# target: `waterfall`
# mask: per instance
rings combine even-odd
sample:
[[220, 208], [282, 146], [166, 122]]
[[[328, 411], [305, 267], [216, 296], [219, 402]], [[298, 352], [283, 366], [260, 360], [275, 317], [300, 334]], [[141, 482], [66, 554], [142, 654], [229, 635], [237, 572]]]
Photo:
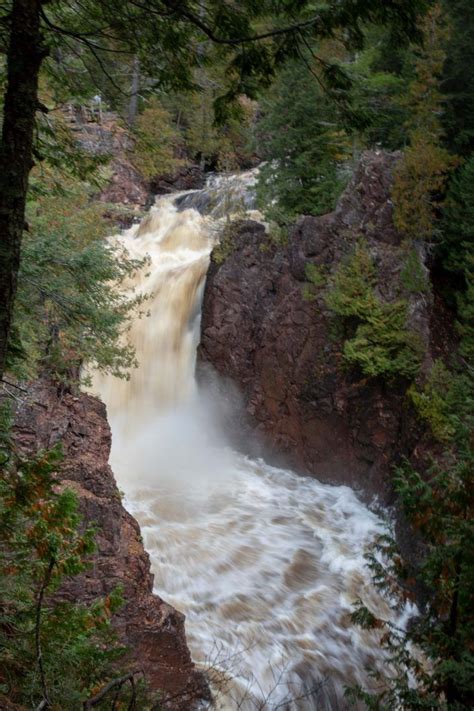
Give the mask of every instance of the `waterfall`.
[[364, 553], [381, 526], [377, 517], [361, 504], [349, 487], [331, 487], [233, 451], [220, 428], [220, 414], [210, 396], [197, 387], [194, 378], [196, 348], [199, 339], [201, 298], [210, 253], [225, 213], [251, 210], [254, 171], [228, 178], [213, 177], [204, 190], [161, 197], [141, 224], [116, 237], [134, 258], [149, 255], [151, 262], [131, 287], [149, 295], [150, 317], [136, 320], [130, 332], [140, 365], [127, 382], [96, 375], [92, 389], [106, 401], [113, 434], [111, 463], [128, 507], [140, 523], [146, 549], [150, 552], [156, 592], [185, 614], [188, 640], [195, 661], [208, 671], [216, 694], [216, 707], [225, 710], [285, 709], [295, 711], [346, 709], [343, 694], [345, 685], [369, 682], [366, 670], [382, 663], [375, 633], [359, 630], [349, 622], [353, 601], [360, 596], [373, 611], [387, 615], [391, 611], [369, 583], [370, 574], [364, 567]]

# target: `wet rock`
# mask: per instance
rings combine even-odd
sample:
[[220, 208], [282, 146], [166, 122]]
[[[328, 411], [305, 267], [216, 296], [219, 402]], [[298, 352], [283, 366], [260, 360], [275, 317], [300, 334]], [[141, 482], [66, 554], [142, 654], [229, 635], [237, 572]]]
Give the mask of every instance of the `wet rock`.
[[179, 168], [173, 173], [164, 174], [153, 177], [149, 183], [150, 190], [153, 194], [158, 195], [171, 194], [169, 193], [191, 190], [199, 190], [203, 188], [206, 181], [206, 177], [204, 171], [197, 165], [187, 165]]
[[106, 595], [119, 585], [123, 586], [125, 603], [113, 621], [120, 639], [129, 649], [128, 660], [133, 667], [142, 669], [151, 688], [163, 691], [163, 707], [176, 711], [187, 711], [195, 707], [198, 699], [207, 698], [208, 691], [202, 675], [196, 670], [187, 647], [184, 626], [184, 616], [153, 593], [153, 581], [148, 554], [144, 550], [138, 524], [122, 505], [121, 497], [108, 462], [111, 443], [111, 433], [106, 417], [105, 405], [95, 398], [84, 394], [77, 396], [70, 394], [59, 395], [53, 385], [41, 382], [30, 387], [28, 400], [17, 411], [14, 434], [17, 443], [26, 453], [49, 448], [58, 442], [62, 444], [64, 460], [60, 474], [61, 483], [76, 492], [85, 521], [97, 527], [97, 550], [92, 559], [92, 566], [81, 575], [66, 582], [59, 593], [66, 599], [87, 603]]
[[[320, 217], [303, 217], [292, 230], [286, 248], [273, 245], [257, 223], [247, 223], [235, 239], [234, 248], [221, 265], [212, 260], [204, 296], [199, 363], [234, 381], [240, 388], [253, 431], [291, 466], [329, 483], [351, 485], [368, 500], [375, 496], [384, 503], [392, 502], [392, 469], [399, 456], [416, 454], [420, 463], [428, 452], [427, 437], [407, 403], [405, 382], [387, 384], [365, 378], [344, 366], [341, 340], [334, 336], [332, 318], [321, 295], [309, 301], [304, 298], [305, 269], [308, 263], [321, 266], [328, 272], [334, 271], [360, 238], [364, 238], [377, 265], [380, 280], [379, 297], [388, 301], [399, 298], [397, 286], [406, 253], [393, 223], [390, 189], [398, 154], [368, 152], [363, 154], [352, 179], [333, 213]], [[433, 296], [429, 291], [422, 297], [409, 295], [409, 326], [417, 331], [427, 348], [424, 368], [428, 368], [436, 351], [437, 335], [432, 329], [434, 305]], [[420, 256], [426, 258], [421, 245]]]

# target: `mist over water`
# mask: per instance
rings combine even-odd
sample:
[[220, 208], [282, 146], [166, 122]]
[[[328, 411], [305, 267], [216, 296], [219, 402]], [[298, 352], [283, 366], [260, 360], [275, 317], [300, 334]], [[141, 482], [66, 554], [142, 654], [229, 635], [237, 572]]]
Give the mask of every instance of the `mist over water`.
[[195, 661], [210, 669], [218, 709], [282, 709], [301, 711], [344, 709], [344, 685], [367, 682], [366, 668], [379, 664], [380, 651], [373, 636], [354, 627], [349, 619], [353, 601], [360, 596], [373, 610], [389, 615], [387, 606], [369, 584], [363, 556], [367, 546], [380, 529], [380, 522], [347, 487], [331, 487], [232, 451], [220, 424], [225, 418], [210, 394], [198, 389], [194, 377], [196, 350], [199, 338], [200, 310], [205, 277], [218, 222], [233, 204], [251, 210], [254, 174], [250, 172], [228, 180], [216, 178], [205, 190], [161, 198], [144, 221], [116, 238], [135, 256], [150, 255], [151, 263], [132, 286], [151, 295], [148, 307], [152, 315], [134, 322], [131, 333], [140, 365], [128, 382], [96, 376], [93, 388], [106, 401], [113, 434], [111, 463], [128, 508], [140, 522], [146, 550], [150, 553], [157, 593], [185, 614], [188, 640]]

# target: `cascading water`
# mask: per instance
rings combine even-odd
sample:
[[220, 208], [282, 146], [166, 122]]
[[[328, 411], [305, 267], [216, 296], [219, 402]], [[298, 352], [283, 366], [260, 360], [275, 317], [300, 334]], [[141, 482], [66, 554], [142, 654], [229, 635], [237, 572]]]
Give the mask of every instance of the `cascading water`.
[[343, 698], [344, 685], [369, 682], [365, 669], [379, 664], [380, 651], [373, 636], [354, 627], [349, 619], [353, 601], [359, 596], [374, 610], [388, 615], [388, 607], [369, 584], [363, 556], [367, 546], [379, 529], [379, 520], [361, 504], [349, 488], [325, 486], [312, 478], [302, 477], [235, 452], [226, 444], [213, 403], [195, 384], [194, 371], [203, 285], [218, 222], [231, 205], [250, 209], [253, 172], [227, 179], [216, 179], [204, 190], [161, 198], [142, 223], [118, 237], [132, 256], [150, 255], [151, 264], [137, 280], [135, 289], [150, 294], [150, 317], [135, 321], [130, 334], [140, 363], [128, 382], [96, 376], [93, 388], [106, 402], [113, 433], [111, 463], [129, 508], [140, 523], [146, 548], [150, 554], [157, 593], [186, 614], [187, 638], [195, 660], [210, 669], [219, 709], [333, 710], [346, 708]]

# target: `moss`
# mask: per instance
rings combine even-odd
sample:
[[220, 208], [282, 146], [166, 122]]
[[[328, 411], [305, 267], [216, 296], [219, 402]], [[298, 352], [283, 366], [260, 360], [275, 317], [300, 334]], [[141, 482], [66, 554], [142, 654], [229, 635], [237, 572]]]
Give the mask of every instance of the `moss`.
[[325, 286], [327, 282], [327, 277], [326, 270], [324, 266], [307, 263], [305, 270], [305, 274], [308, 281], [303, 287], [303, 298], [307, 301], [313, 301], [317, 299], [318, 294]]
[[235, 220], [226, 222], [219, 235], [219, 242], [214, 248], [212, 254], [212, 258], [216, 264], [220, 265], [224, 263], [228, 257], [232, 254], [236, 247], [236, 242], [235, 238], [237, 233], [240, 220]]
[[289, 242], [289, 230], [287, 225], [281, 225], [273, 221], [270, 226], [268, 233], [268, 238], [270, 243], [278, 247], [284, 247], [288, 246]]

